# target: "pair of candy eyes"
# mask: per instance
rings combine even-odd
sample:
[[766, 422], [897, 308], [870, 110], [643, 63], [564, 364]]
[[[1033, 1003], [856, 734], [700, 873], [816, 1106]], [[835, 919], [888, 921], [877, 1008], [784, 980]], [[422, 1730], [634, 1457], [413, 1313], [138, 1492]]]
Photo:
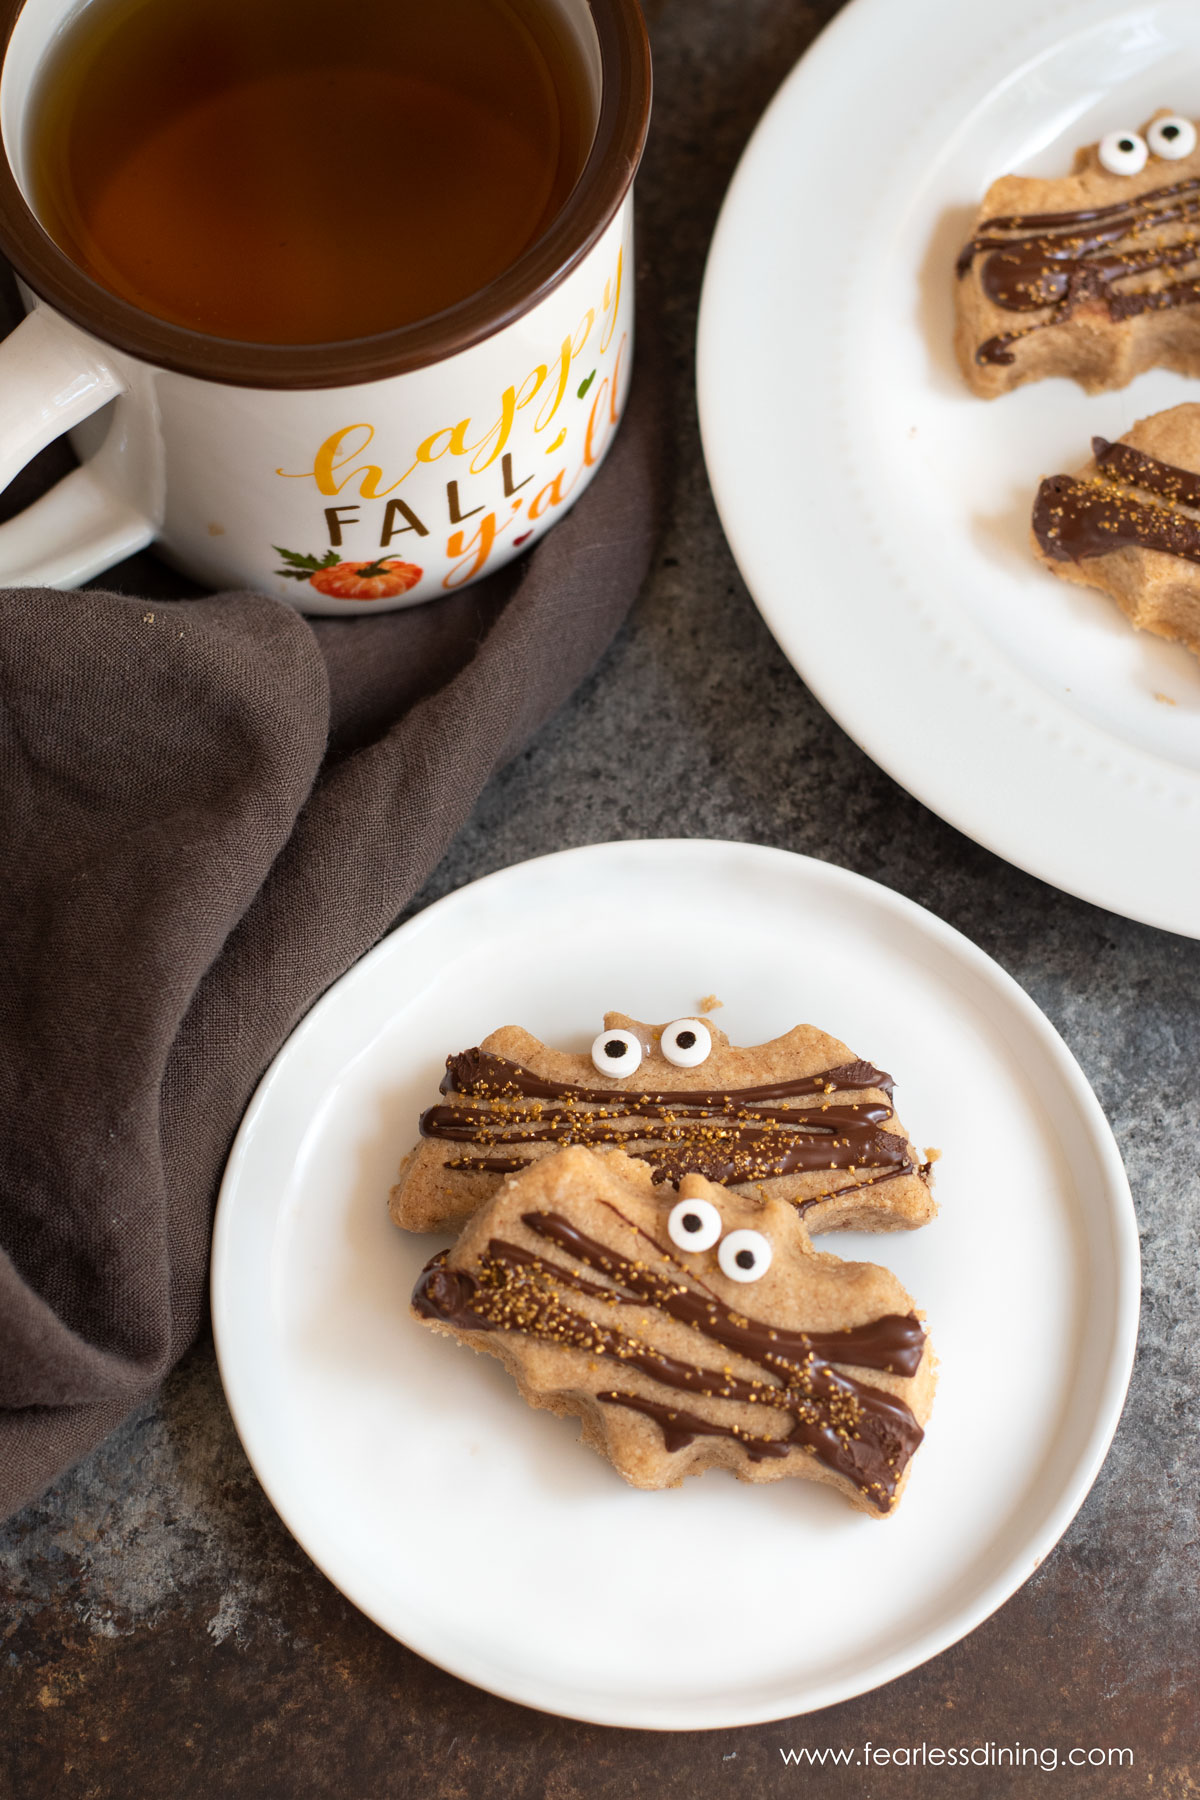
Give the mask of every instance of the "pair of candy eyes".
[[1098, 148], [1098, 156], [1102, 166], [1111, 173], [1129, 176], [1137, 174], [1145, 167], [1149, 154], [1170, 161], [1180, 160], [1190, 155], [1197, 146], [1197, 132], [1191, 121], [1179, 116], [1169, 116], [1155, 121], [1148, 129], [1145, 138], [1133, 131], [1115, 131], [1104, 136]]
[[[663, 1055], [672, 1065], [683, 1068], [696, 1067], [706, 1060], [712, 1049], [711, 1033], [701, 1020], [680, 1018], [662, 1030], [660, 1045]], [[591, 1058], [598, 1072], [613, 1078], [634, 1075], [643, 1060], [643, 1045], [633, 1033], [621, 1029], [599, 1033], [591, 1047]]]
[[681, 1250], [698, 1253], [718, 1245], [718, 1263], [723, 1274], [732, 1281], [746, 1283], [756, 1281], [764, 1275], [772, 1260], [772, 1246], [763, 1233], [743, 1227], [724, 1234], [724, 1223], [716, 1206], [706, 1200], [694, 1199], [678, 1201], [668, 1215], [667, 1227], [672, 1243]]

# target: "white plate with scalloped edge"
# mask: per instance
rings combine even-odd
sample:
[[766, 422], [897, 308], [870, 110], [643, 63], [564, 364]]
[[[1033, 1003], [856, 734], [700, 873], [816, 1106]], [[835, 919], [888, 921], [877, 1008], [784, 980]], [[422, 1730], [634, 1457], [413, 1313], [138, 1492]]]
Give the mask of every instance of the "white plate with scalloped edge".
[[[862, 877], [779, 850], [700, 841], [619, 843], [566, 852], [503, 871], [447, 897], [394, 932], [321, 999], [278, 1055], [245, 1115], [221, 1188], [213, 1255], [213, 1322], [225, 1391], [248, 1457], [283, 1520], [327, 1577], [384, 1629], [461, 1678], [527, 1705], [598, 1723], [665, 1729], [724, 1727], [794, 1715], [868, 1691], [937, 1653], [983, 1620], [1029, 1576], [1068, 1525], [1098, 1471], [1120, 1414], [1136, 1340], [1140, 1267], [1132, 1203], [1112, 1135], [1082, 1072], [1043, 1015], [997, 964], [930, 913]], [[735, 1042], [757, 1043], [810, 1019], [897, 1076], [900, 1111], [917, 1144], [939, 1146], [937, 1221], [917, 1233], [823, 1238], [824, 1248], [892, 1267], [926, 1313], [941, 1369], [934, 1413], [897, 1515], [881, 1522], [852, 1511], [832, 1489], [795, 1481], [749, 1487], [717, 1471], [661, 1494], [634, 1491], [577, 1439], [577, 1423], [527, 1409], [500, 1367], [420, 1328], [406, 1309], [414, 1279], [438, 1240], [402, 1235], [388, 1221], [385, 1198], [450, 1052], [511, 1021], [564, 1048], [585, 1049], [608, 1007], [656, 1020], [690, 1013], [712, 992], [725, 1002], [717, 1017]]]
[[1200, 663], [1183, 648], [1131, 629], [1109, 598], [1047, 575], [1027, 548], [1032, 499], [1041, 475], [1080, 468], [1095, 432], [1115, 439], [1144, 415], [1197, 396], [1194, 381], [1152, 370], [1120, 392], [1091, 397], [1065, 379], [1036, 383], [989, 403], [972, 396], [960, 377], [952, 350], [954, 260], [988, 184], [1005, 171], [1049, 176], [1069, 171], [1074, 149], [1110, 129], [1140, 125], [1161, 104], [1200, 117], [1200, 9], [1190, 0], [1123, 6], [1111, 0], [1007, 0], [985, 6], [954, 0], [852, 0], [796, 68], [761, 121], [733, 180], [712, 245], [701, 306], [697, 377], [705, 453], [720, 515], [748, 587], [788, 657], [831, 714], [876, 762], [939, 815], [1013, 863], [1074, 894], [1149, 924], [1200, 936]]

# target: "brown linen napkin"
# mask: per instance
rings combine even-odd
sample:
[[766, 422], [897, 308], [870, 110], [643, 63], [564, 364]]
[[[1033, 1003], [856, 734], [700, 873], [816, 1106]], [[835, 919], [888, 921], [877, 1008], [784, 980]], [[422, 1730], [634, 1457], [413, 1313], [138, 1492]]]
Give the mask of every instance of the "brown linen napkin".
[[512, 757], [592, 667], [630, 605], [648, 567], [658, 512], [660, 469], [653, 393], [642, 368], [612, 454], [576, 507], [524, 561], [456, 597], [374, 619], [311, 623], [276, 601], [246, 592], [165, 604], [102, 592], [0, 591], [0, 958], [0, 1517], [29, 1500], [148, 1396], [191, 1341], [202, 1320], [212, 1209], [220, 1173], [243, 1108], [270, 1059], [311, 1002], [387, 929], [436, 863], [490, 775]]

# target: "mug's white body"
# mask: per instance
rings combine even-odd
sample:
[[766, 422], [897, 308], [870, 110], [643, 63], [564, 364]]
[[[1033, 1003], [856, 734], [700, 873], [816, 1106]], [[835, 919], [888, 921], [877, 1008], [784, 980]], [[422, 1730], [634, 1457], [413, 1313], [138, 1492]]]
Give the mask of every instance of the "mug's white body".
[[626, 398], [632, 360], [633, 306], [632, 195], [567, 278], [523, 315], [462, 351], [410, 372], [345, 387], [259, 389], [227, 385], [149, 365], [93, 339], [25, 290], [32, 317], [1, 347], [9, 401], [0, 413], [0, 465], [28, 460], [30, 415], [25, 396], [42, 386], [43, 443], [87, 410], [70, 435], [84, 467], [55, 493], [0, 529], [0, 580], [77, 585], [131, 550], [152, 542], [175, 566], [206, 586], [254, 586], [310, 612], [343, 615], [418, 603], [489, 573], [536, 540], [584, 490], [609, 446]]

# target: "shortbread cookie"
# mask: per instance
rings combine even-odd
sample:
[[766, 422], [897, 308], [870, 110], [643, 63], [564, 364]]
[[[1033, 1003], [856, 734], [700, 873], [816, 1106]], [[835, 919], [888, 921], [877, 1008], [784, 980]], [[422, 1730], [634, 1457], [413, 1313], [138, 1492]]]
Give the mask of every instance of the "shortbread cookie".
[[421, 1320], [502, 1361], [530, 1405], [582, 1419], [582, 1437], [637, 1488], [663, 1489], [716, 1464], [753, 1483], [797, 1476], [833, 1484], [863, 1511], [885, 1516], [896, 1505], [930, 1411], [935, 1375], [928, 1338], [907, 1293], [889, 1272], [816, 1252], [794, 1208], [785, 1202], [744, 1197], [693, 1175], [683, 1177], [678, 1194], [654, 1185], [649, 1167], [617, 1152], [602, 1155], [576, 1147], [557, 1152], [504, 1181], [452, 1249], [432, 1258], [414, 1288], [413, 1312]]
[[1134, 626], [1180, 642], [1200, 656], [1200, 404], [1187, 403], [1141, 420], [1119, 441], [1092, 438], [1093, 459], [1078, 476], [1059, 475], [1042, 480], [1034, 506], [1032, 530], [1034, 550], [1049, 569], [1065, 579], [1099, 588], [1116, 600]]
[[854, 1057], [845, 1044], [807, 1025], [761, 1046], [736, 1048], [713, 1023], [691, 1018], [653, 1027], [613, 1011], [588, 1055], [561, 1053], [516, 1026], [503, 1027], [475, 1047], [449, 1057], [441, 1091], [447, 1098], [421, 1115], [422, 1143], [407, 1157], [390, 1201], [393, 1221], [409, 1230], [458, 1229], [505, 1176], [565, 1145], [618, 1146], [649, 1164], [657, 1181], [673, 1185], [693, 1171], [744, 1193], [764, 1193], [793, 1202], [810, 1230], [907, 1228], [924, 1224], [935, 1213], [930, 1172], [893, 1112], [891, 1076]]
[[1200, 150], [1192, 121], [1160, 110], [1143, 133], [1118, 130], [1078, 152], [1073, 174], [1053, 180], [1006, 176], [992, 184], [957, 264], [957, 352], [964, 375], [975, 393], [990, 399], [1029, 381], [1064, 375], [1092, 392], [1124, 386], [1139, 372], [1156, 365], [1200, 375]]

